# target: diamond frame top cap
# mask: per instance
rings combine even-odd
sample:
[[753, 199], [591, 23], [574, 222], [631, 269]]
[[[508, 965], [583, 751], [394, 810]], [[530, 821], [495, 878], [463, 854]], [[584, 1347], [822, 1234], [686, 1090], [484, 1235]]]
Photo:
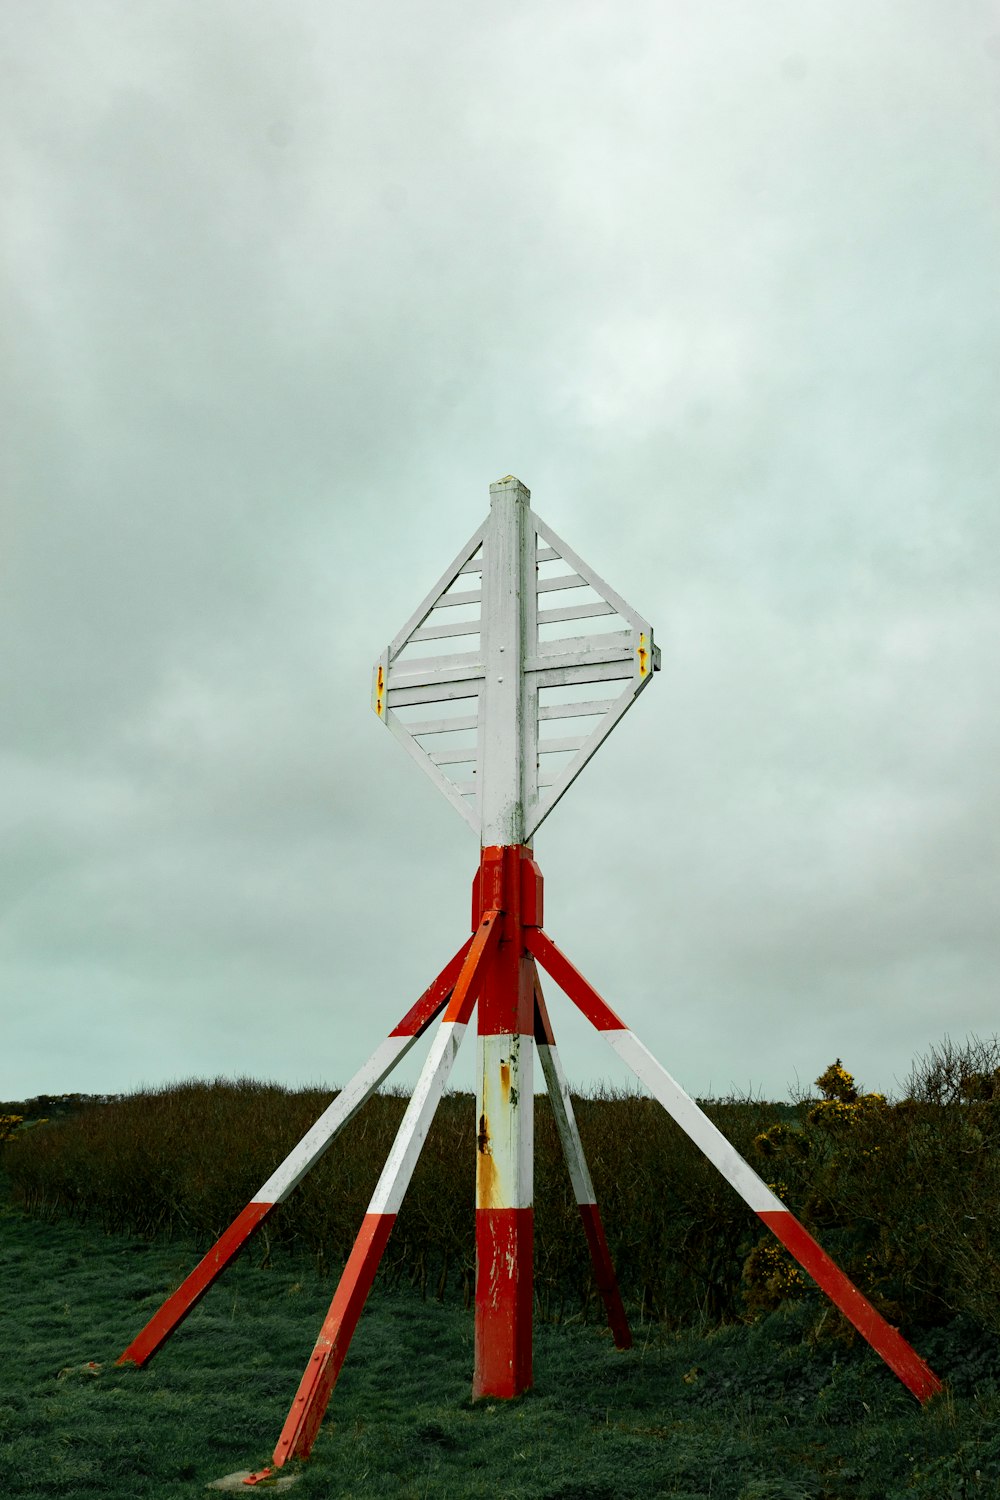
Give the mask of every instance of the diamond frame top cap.
[[530, 491], [511, 475], [490, 486], [490, 514], [449, 565], [373, 667], [373, 710], [476, 832], [483, 846], [522, 843], [531, 837], [660, 666], [651, 626], [529, 508]]

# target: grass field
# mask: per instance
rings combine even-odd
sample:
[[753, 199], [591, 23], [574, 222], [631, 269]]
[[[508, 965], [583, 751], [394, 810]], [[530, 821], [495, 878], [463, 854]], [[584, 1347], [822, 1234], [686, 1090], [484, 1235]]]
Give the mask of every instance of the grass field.
[[[752, 1324], [731, 1324], [709, 1333], [664, 1333], [658, 1324], [636, 1328], [637, 1348], [623, 1355], [597, 1325], [542, 1324], [536, 1328], [535, 1391], [513, 1403], [471, 1403], [472, 1315], [458, 1307], [376, 1289], [354, 1341], [323, 1430], [293, 1492], [302, 1497], [372, 1496], [599, 1500], [658, 1495], [701, 1500], [955, 1499], [1000, 1496], [1000, 1370], [995, 1341], [957, 1325], [927, 1333], [920, 1348], [950, 1383], [946, 1394], [922, 1410], [874, 1357], [855, 1346], [807, 1340], [817, 1307], [800, 1301]], [[330, 1297], [333, 1284], [299, 1262], [280, 1256], [267, 1270], [249, 1262], [235, 1265], [146, 1370], [116, 1369], [115, 1356], [197, 1258], [194, 1244], [107, 1235], [83, 1223], [37, 1221], [6, 1205], [0, 1211], [3, 1371], [0, 1389], [0, 1494], [7, 1500], [35, 1497], [180, 1497], [202, 1493], [210, 1479], [267, 1462]], [[102, 1365], [99, 1375], [58, 1373], [93, 1360]]]

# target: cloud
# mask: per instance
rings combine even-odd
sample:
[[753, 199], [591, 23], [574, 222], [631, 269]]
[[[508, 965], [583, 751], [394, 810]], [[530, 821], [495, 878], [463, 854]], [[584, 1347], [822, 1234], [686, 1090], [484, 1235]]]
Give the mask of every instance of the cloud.
[[[475, 841], [369, 714], [369, 664], [485, 512], [490, 480], [519, 473], [542, 516], [657, 626], [665, 669], [541, 831], [551, 930], [691, 1091], [753, 1084], [777, 1095], [840, 1055], [869, 1087], [888, 1087], [931, 1040], [993, 1027], [999, 723], [995, 706], [998, 261], [994, 59], [987, 16], [910, 6], [772, 4], [738, 16], [705, 6], [516, 5], [489, 15], [452, 4], [407, 8], [95, 3], [79, 10], [42, 0], [7, 19], [3, 128], [7, 444], [0, 530], [0, 805], [7, 857], [0, 881], [0, 984], [11, 1014], [1, 1092], [117, 1088], [177, 1075], [239, 1072], [342, 1082], [457, 946], [466, 928]], [[583, 1083], [615, 1066], [561, 1010], [569, 1071]]]

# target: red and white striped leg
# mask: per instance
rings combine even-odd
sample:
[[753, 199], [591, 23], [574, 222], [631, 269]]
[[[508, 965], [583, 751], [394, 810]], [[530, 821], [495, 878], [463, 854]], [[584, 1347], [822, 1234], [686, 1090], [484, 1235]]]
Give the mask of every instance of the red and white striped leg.
[[540, 931], [525, 934], [530, 951], [691, 1139], [734, 1188], [917, 1399], [924, 1402], [941, 1389], [941, 1381], [899, 1333], [871, 1305], [708, 1118], [544, 933]]
[[285, 1200], [326, 1151], [336, 1135], [381, 1084], [443, 1008], [455, 986], [473, 940], [470, 938], [353, 1078], [347, 1084], [175, 1292], [164, 1303], [118, 1359], [117, 1364], [144, 1365], [188, 1315], [272, 1211]]
[[633, 1339], [621, 1297], [573, 1108], [568, 1082], [563, 1069], [536, 973], [535, 978], [535, 1040], [560, 1141], [579, 1209], [591, 1256], [595, 1280], [602, 1298], [616, 1347], [624, 1350], [632, 1347]]
[[280, 1468], [290, 1457], [305, 1458], [311, 1450], [424, 1141], [465, 1032], [482, 975], [494, 947], [498, 931], [496, 912], [489, 912], [472, 941], [449, 1005], [440, 1023], [340, 1281], [273, 1454], [273, 1463]]

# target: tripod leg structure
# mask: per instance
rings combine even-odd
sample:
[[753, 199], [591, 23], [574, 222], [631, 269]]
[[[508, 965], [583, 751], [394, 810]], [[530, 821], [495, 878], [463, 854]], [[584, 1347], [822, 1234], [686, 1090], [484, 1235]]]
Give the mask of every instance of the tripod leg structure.
[[305, 1458], [311, 1450], [432, 1120], [466, 1030], [479, 987], [499, 934], [498, 911], [488, 912], [474, 936], [447, 1009], [442, 1018], [372, 1198], [274, 1452], [273, 1463], [279, 1468], [291, 1457]]
[[941, 1381], [899, 1333], [888, 1324], [693, 1101], [544, 933], [538, 929], [526, 933], [527, 947], [534, 956], [680, 1126], [918, 1400], [924, 1402], [941, 1389]]
[[284, 1201], [327, 1150], [329, 1144], [391, 1072], [444, 1007], [455, 986], [474, 939], [470, 938], [319, 1118], [175, 1292], [164, 1303], [118, 1359], [117, 1364], [145, 1365], [196, 1305], [278, 1204]]
[[535, 978], [535, 1039], [557, 1129], [590, 1251], [595, 1280], [602, 1298], [616, 1347], [624, 1350], [632, 1347], [633, 1339], [622, 1301], [602, 1222], [573, 1109], [568, 1081], [563, 1070], [553, 1032], [536, 973]]

